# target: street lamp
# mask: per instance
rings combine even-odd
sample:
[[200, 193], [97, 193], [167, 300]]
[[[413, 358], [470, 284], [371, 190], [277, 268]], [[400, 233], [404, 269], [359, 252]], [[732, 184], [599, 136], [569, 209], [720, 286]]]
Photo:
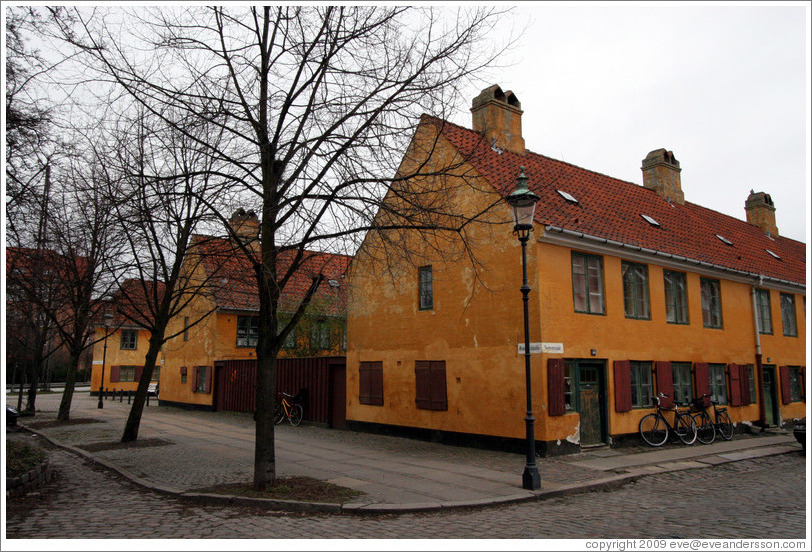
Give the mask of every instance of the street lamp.
[[106, 359], [107, 339], [111, 322], [113, 318], [113, 314], [108, 311], [103, 316], [103, 325], [105, 333], [104, 337], [102, 370], [99, 391], [99, 395], [97, 409], [103, 409], [103, 388]]
[[540, 198], [527, 188], [527, 178], [524, 173], [525, 168], [521, 166], [521, 173], [517, 180], [516, 190], [511, 193], [506, 200], [513, 210], [514, 228], [514, 233], [519, 239], [522, 249], [522, 260], [523, 278], [521, 290], [523, 301], [525, 353], [526, 402], [527, 410], [525, 419], [526, 427], [526, 449], [527, 455], [526, 464], [522, 478], [524, 489], [535, 490], [541, 488], [540, 475], [536, 465], [534, 425], [535, 419], [532, 412], [532, 403], [530, 357], [528, 296], [530, 289], [527, 276], [527, 260], [526, 247], [532, 230], [535, 207]]

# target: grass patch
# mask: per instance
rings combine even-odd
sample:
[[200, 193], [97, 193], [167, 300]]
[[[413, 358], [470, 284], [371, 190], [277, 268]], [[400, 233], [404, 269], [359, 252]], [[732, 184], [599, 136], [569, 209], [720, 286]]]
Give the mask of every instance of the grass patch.
[[360, 491], [307, 477], [297, 476], [293, 477], [277, 477], [269, 491], [258, 491], [253, 489], [252, 483], [240, 483], [226, 484], [196, 489], [195, 492], [241, 496], [256, 498], [311, 502], [334, 503], [344, 503], [365, 493]]
[[45, 461], [47, 457], [45, 450], [21, 441], [11, 440], [6, 440], [6, 478], [16, 477], [27, 472], [36, 467]]

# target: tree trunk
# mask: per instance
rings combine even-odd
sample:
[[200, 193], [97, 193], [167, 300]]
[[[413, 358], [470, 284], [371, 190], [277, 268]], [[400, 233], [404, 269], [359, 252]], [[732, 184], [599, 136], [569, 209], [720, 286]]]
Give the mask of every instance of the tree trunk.
[[159, 333], [153, 335], [150, 340], [150, 346], [145, 357], [145, 364], [139, 382], [130, 412], [122, 435], [121, 442], [133, 442], [137, 440], [140, 427], [140, 423], [146, 401], [149, 385], [156, 363], [158, 353], [163, 342], [164, 331], [159, 329]]
[[65, 385], [57, 417], [58, 421], [63, 422], [69, 421], [70, 417], [70, 409], [74, 392], [77, 371], [82, 350], [77, 351], [72, 351], [67, 371]]

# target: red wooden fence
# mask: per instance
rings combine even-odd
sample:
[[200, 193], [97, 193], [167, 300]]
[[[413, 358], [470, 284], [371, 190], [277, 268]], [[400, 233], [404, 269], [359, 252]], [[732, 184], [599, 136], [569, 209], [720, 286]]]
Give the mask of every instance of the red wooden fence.
[[[336, 418], [341, 416], [342, 406], [346, 398], [344, 389], [335, 383], [336, 378], [331, 376], [331, 372], [342, 374], [346, 364], [346, 357], [317, 357], [315, 358], [286, 358], [277, 360], [277, 391], [294, 395], [302, 389], [307, 389], [307, 398], [304, 408], [304, 420], [319, 423], [327, 424], [333, 427], [342, 427], [344, 420]], [[214, 410], [221, 411], [253, 412], [256, 407], [256, 380], [257, 360], [228, 360], [215, 362]]]

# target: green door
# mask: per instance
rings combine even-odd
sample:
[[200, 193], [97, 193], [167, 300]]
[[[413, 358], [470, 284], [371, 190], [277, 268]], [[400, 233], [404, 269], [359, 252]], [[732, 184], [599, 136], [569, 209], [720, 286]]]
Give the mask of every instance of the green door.
[[773, 426], [777, 425], [777, 416], [775, 411], [776, 401], [775, 370], [775, 366], [771, 365], [763, 365], [763, 371], [765, 422], [769, 425]]

